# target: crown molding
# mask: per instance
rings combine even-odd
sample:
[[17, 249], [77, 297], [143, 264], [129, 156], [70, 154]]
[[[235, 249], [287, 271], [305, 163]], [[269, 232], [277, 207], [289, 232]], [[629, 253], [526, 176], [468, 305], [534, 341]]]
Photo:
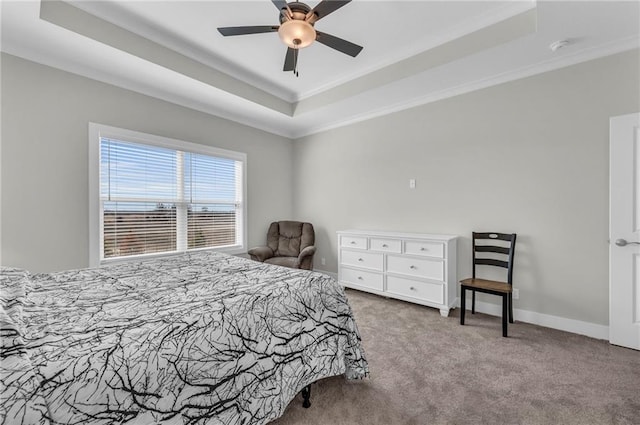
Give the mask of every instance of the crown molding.
[[182, 55], [223, 73], [230, 75], [243, 82], [264, 91], [289, 103], [295, 102], [297, 95], [287, 87], [269, 81], [258, 74], [229, 62], [226, 58], [215, 54], [203, 47], [195, 45], [177, 34], [168, 32], [142, 16], [130, 14], [117, 3], [103, 2], [93, 2], [82, 0], [55, 0], [67, 3], [93, 16], [98, 19], [132, 32], [139, 36], [169, 48]]
[[176, 72], [231, 94], [289, 116], [294, 112], [292, 104], [280, 98], [248, 84], [232, 75], [220, 71], [162, 45], [76, 7], [70, 3], [60, 0], [48, 0], [40, 3], [40, 19], [102, 44], [126, 53], [134, 57]]
[[396, 63], [428, 51], [452, 41], [494, 25], [536, 8], [537, 1], [533, 0], [524, 0], [522, 1], [513, 1], [495, 10], [473, 18], [466, 21], [458, 25], [446, 33], [433, 38], [418, 48], [417, 47], [404, 49], [397, 54], [380, 63], [370, 67], [364, 68], [358, 72], [351, 74], [340, 79], [335, 80], [330, 83], [302, 93], [295, 98], [293, 102], [300, 102], [329, 90], [348, 83], [362, 77], [390, 66]]
[[556, 59], [545, 61], [491, 77], [478, 80], [412, 99], [406, 102], [400, 102], [353, 116], [345, 120], [334, 121], [332, 124], [310, 127], [305, 131], [294, 133], [293, 138], [299, 138], [350, 125], [371, 119], [438, 101], [516, 80], [525, 78], [600, 58], [627, 51], [640, 48], [640, 39], [634, 36], [626, 38], [563, 56]]

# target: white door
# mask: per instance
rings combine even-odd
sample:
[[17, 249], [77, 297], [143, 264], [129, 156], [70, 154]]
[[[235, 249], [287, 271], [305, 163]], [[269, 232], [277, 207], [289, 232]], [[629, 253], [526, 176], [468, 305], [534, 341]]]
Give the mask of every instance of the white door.
[[610, 118], [610, 125], [610, 294], [610, 314], [609, 325], [610, 343], [640, 350], [640, 113]]

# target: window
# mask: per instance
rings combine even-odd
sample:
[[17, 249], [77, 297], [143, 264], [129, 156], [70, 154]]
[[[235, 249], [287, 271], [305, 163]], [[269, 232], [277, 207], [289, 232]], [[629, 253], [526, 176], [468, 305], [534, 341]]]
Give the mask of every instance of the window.
[[246, 154], [239, 153], [95, 124], [90, 124], [91, 182], [91, 265], [111, 260], [203, 249], [219, 249], [231, 252], [245, 251], [245, 214], [244, 189]]

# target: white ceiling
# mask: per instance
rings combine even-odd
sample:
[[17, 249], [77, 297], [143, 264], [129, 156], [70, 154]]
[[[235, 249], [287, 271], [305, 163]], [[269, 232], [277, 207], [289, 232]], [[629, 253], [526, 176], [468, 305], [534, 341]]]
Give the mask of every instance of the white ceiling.
[[[190, 107], [284, 136], [294, 138], [526, 76], [634, 48], [640, 47], [640, 1], [589, 1], [385, 1], [355, 0], [316, 23], [316, 29], [365, 46], [358, 57], [352, 58], [316, 42], [300, 52], [299, 77], [282, 70], [286, 48], [275, 33], [222, 37], [215, 28], [222, 26], [278, 25], [278, 10], [270, 0], [216, 1], [46, 1], [2, 1], [1, 15], [2, 35], [0, 46], [4, 52]], [[548, 47], [552, 42], [566, 38], [571, 44], [554, 52]], [[319, 1], [308, 2], [313, 8]]]

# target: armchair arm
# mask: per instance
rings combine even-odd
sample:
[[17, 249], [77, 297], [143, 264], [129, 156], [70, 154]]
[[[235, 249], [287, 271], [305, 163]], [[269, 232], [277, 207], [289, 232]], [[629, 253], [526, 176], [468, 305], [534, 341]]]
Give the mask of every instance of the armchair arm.
[[302, 250], [298, 256], [298, 260], [299, 268], [309, 270], [313, 270], [313, 257], [316, 251], [316, 246], [308, 246]]
[[303, 249], [300, 253], [298, 257], [299, 261], [301, 262], [307, 257], [311, 257], [315, 254], [316, 250], [316, 246], [307, 246], [307, 247]]
[[266, 246], [259, 246], [261, 247], [256, 247], [249, 249], [248, 254], [250, 255], [251, 259], [262, 262], [274, 256], [274, 253], [272, 249]]

